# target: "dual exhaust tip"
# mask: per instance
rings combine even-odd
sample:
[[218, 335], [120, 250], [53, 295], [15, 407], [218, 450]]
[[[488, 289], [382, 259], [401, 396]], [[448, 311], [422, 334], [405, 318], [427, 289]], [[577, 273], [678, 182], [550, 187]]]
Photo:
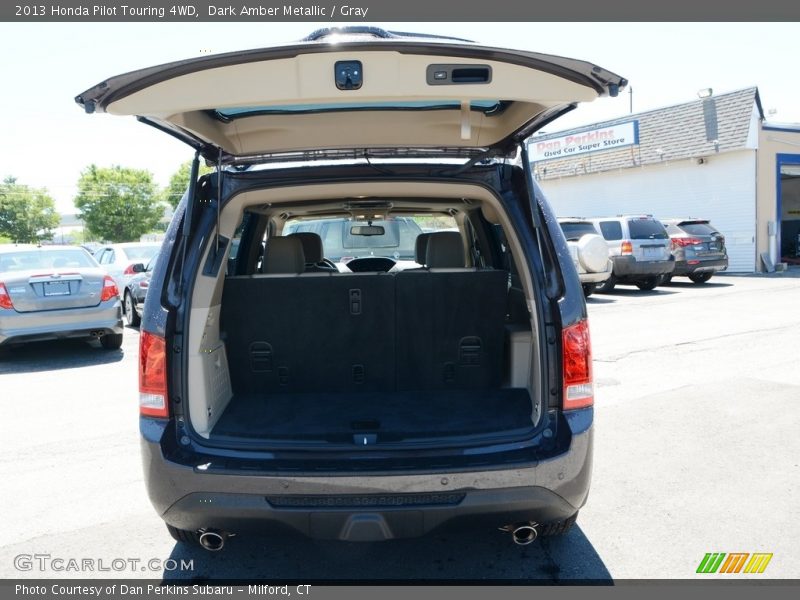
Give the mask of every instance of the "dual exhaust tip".
[[[514, 543], [522, 546], [527, 545], [535, 541], [539, 534], [539, 525], [534, 522], [507, 525], [499, 529], [502, 531], [510, 532]], [[199, 537], [199, 544], [208, 551], [213, 552], [221, 551], [224, 547], [227, 539], [232, 534], [210, 529], [198, 531]]]

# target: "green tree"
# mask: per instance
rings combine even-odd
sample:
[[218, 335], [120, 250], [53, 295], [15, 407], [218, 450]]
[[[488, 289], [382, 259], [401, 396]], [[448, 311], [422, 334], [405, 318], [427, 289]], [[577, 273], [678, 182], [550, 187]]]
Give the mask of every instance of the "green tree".
[[53, 232], [60, 222], [60, 217], [56, 211], [55, 203], [45, 189], [38, 189], [16, 183], [16, 178], [8, 176], [0, 186], [0, 236], [19, 243], [33, 243], [52, 238]]
[[[188, 188], [191, 171], [191, 161], [186, 161], [180, 165], [177, 171], [173, 173], [166, 188], [162, 191], [162, 200], [169, 203], [173, 208], [177, 207], [183, 195]], [[214, 170], [201, 162], [199, 170], [199, 175], [203, 175]]]
[[74, 201], [89, 232], [100, 239], [116, 242], [134, 241], [139, 239], [141, 235], [152, 230], [164, 214], [164, 207], [159, 201], [157, 189], [150, 172], [118, 166], [103, 169], [92, 164], [82, 172], [78, 182], [78, 193]]

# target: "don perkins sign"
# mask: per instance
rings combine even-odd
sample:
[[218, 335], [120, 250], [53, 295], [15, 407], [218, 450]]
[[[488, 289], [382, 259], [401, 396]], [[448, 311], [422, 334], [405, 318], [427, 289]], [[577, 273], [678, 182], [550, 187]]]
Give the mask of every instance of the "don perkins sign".
[[638, 121], [631, 121], [606, 127], [573, 133], [559, 137], [544, 139], [533, 138], [529, 140], [529, 154], [531, 162], [561, 158], [566, 158], [589, 152], [608, 150], [638, 144]]

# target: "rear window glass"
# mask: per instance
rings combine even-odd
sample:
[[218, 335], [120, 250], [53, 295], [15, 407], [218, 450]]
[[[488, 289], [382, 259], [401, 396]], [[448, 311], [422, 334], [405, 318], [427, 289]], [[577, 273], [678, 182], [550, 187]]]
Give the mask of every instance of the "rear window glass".
[[[432, 102], [428, 101], [340, 103], [322, 104], [309, 104], [247, 107], [233, 108], [218, 108], [213, 113], [218, 117], [226, 120], [242, 117], [270, 114], [288, 114], [364, 110], [425, 110], [460, 109], [461, 105], [459, 100], [443, 100]], [[498, 111], [502, 108], [502, 103], [497, 100], [470, 101], [470, 109], [487, 113]]]
[[667, 239], [668, 237], [665, 229], [661, 223], [653, 219], [635, 219], [628, 222], [631, 239]]
[[718, 232], [715, 228], [711, 226], [707, 223], [688, 223], [684, 224], [680, 224], [679, 227], [684, 231], [692, 235], [711, 235]]
[[383, 257], [398, 260], [414, 260], [416, 239], [419, 234], [425, 232], [458, 229], [454, 217], [442, 215], [415, 215], [413, 216], [401, 216], [384, 220], [374, 219], [369, 225], [384, 227], [384, 235], [354, 235], [350, 228], [357, 225], [368, 225], [367, 221], [349, 219], [337, 217], [309, 220], [289, 220], [281, 231], [284, 236], [299, 232], [314, 232], [322, 238], [324, 257], [335, 262], [363, 257]]
[[592, 234], [598, 234], [592, 223], [584, 222], [566, 222], [564, 223], [560, 223], [561, 228], [567, 240], [572, 241], [579, 240], [583, 235]]
[[601, 232], [603, 236], [606, 240], [622, 240], [622, 231], [621, 224], [616, 221], [606, 221], [599, 224]]
[[133, 247], [128, 247], [124, 248], [124, 252], [128, 259], [140, 261], [145, 263], [151, 259], [159, 250], [159, 246], [137, 246]]
[[75, 249], [31, 250], [0, 254], [0, 272], [42, 269], [81, 268], [90, 268], [98, 266], [85, 250]]

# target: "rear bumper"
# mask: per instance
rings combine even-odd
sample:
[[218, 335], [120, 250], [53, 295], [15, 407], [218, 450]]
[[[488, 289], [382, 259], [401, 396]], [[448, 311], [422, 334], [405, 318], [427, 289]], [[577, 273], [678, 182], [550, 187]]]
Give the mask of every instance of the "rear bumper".
[[95, 307], [25, 313], [19, 313], [12, 310], [0, 309], [0, 345], [6, 344], [69, 338], [94, 337], [99, 335], [123, 333], [122, 312], [119, 300], [102, 303]]
[[640, 261], [632, 256], [617, 256], [612, 258], [614, 266], [613, 270], [614, 274], [618, 279], [629, 278], [641, 278], [672, 273], [675, 267], [675, 260], [672, 255], [669, 260], [649, 261]]
[[721, 259], [712, 259], [708, 260], [696, 259], [691, 259], [699, 261], [695, 264], [690, 264], [686, 261], [676, 261], [675, 268], [673, 275], [687, 275], [695, 273], [715, 272], [727, 270], [728, 264], [728, 260], [727, 256]]
[[169, 525], [186, 530], [212, 528], [234, 533], [254, 530], [289, 529], [313, 538], [367, 541], [419, 536], [445, 524], [453, 524], [466, 520], [470, 526], [482, 523], [498, 526], [525, 521], [544, 523], [566, 519], [576, 513], [586, 500], [591, 477], [592, 447], [591, 408], [582, 419], [585, 430], [572, 437], [568, 450], [552, 458], [512, 468], [397, 474], [378, 473], [301, 475], [291, 472], [280, 474], [205, 473], [195, 467], [179, 465], [166, 459], [159, 442], [148, 437], [154, 432], [152, 424], [142, 423], [142, 453], [149, 496], [156, 510]]
[[609, 261], [608, 269], [603, 272], [588, 273], [586, 272], [579, 272], [579, 279], [582, 284], [589, 283], [602, 283], [606, 281], [611, 276], [613, 267], [611, 261]]

